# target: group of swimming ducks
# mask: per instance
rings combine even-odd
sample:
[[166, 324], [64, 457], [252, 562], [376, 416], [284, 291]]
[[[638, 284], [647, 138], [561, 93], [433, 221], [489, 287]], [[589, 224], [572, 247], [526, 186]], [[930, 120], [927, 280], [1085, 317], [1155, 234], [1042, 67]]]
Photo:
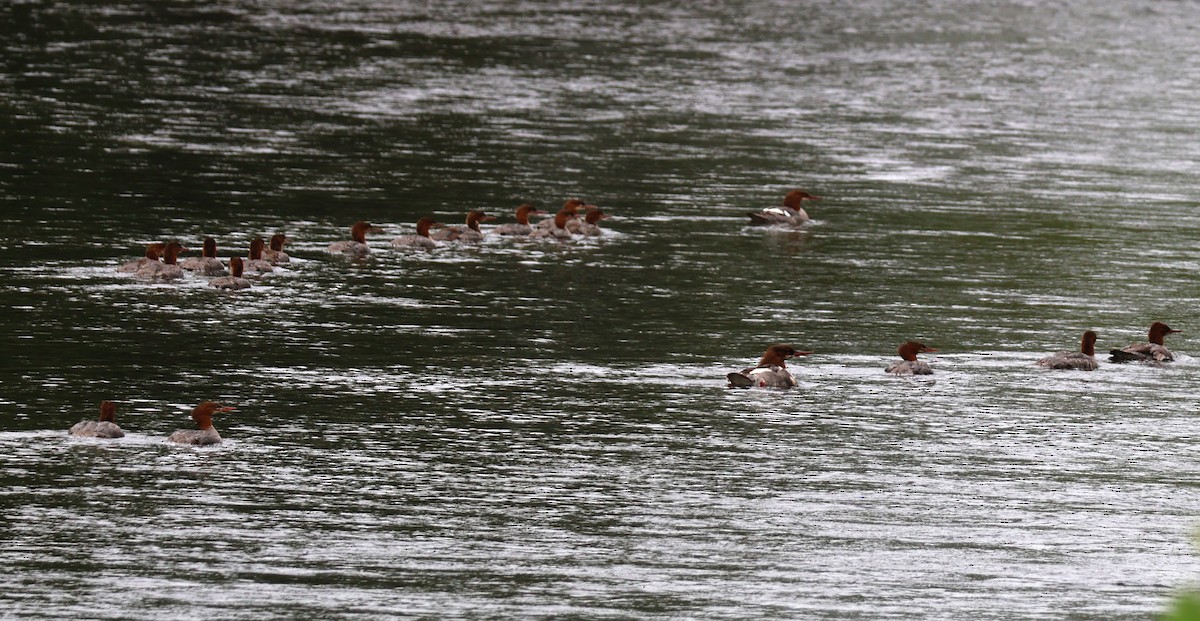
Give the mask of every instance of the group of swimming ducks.
[[[425, 250], [435, 249], [443, 242], [479, 243], [489, 234], [512, 238], [566, 240], [576, 236], [589, 237], [604, 235], [599, 222], [610, 217], [601, 209], [578, 199], [569, 199], [553, 217], [531, 224], [529, 217], [549, 214], [526, 202], [515, 209], [515, 222], [498, 225], [488, 232], [481, 230], [480, 223], [497, 220], [482, 210], [472, 210], [467, 213], [464, 226], [447, 226], [427, 216], [416, 221], [416, 234], [402, 235], [391, 240], [392, 247]], [[187, 271], [212, 278], [208, 285], [219, 289], [234, 290], [249, 288], [251, 284], [245, 276], [272, 272], [276, 266], [292, 261], [282, 247], [290, 241], [284, 233], [276, 233], [268, 241], [259, 236], [251, 241], [247, 258], [232, 256], [227, 267], [217, 256], [217, 245], [214, 238], [208, 236], [203, 243], [202, 256], [179, 260], [179, 254], [190, 251], [178, 241], [152, 243], [147, 246], [143, 257], [120, 265], [117, 271], [134, 274], [138, 278], [165, 282], [182, 278]], [[360, 220], [350, 227], [351, 239], [330, 244], [326, 250], [330, 254], [355, 258], [365, 257], [371, 252], [366, 240], [367, 233], [378, 233], [384, 230]]]
[[[757, 365], [727, 375], [730, 388], [790, 388], [798, 385], [797, 380], [787, 368], [785, 360], [808, 355], [814, 352], [800, 350], [790, 344], [776, 344], [768, 348]], [[1149, 329], [1147, 342], [1134, 343], [1121, 349], [1110, 349], [1110, 362], [1117, 363], [1140, 362], [1153, 365], [1160, 365], [1174, 360], [1173, 354], [1164, 344], [1164, 337], [1168, 334], [1181, 332], [1161, 322], [1154, 322]], [[1040, 359], [1035, 364], [1050, 369], [1068, 369], [1091, 371], [1100, 368], [1095, 356], [1096, 332], [1090, 330], [1083, 333], [1080, 350], [1061, 352]], [[902, 360], [889, 364], [885, 369], [886, 373], [902, 376], [929, 375], [934, 372], [929, 364], [917, 358], [917, 354], [939, 351], [916, 341], [907, 341], [897, 349]]]
[[[210, 401], [206, 401], [201, 403], [192, 410], [191, 417], [198, 424], [198, 429], [182, 429], [174, 432], [168, 436], [167, 441], [176, 444], [196, 446], [208, 446], [220, 443], [222, 438], [213, 425], [212, 420], [214, 414], [235, 411], [235, 408]], [[105, 400], [100, 403], [100, 415], [98, 420], [85, 420], [73, 425], [68, 432], [70, 436], [111, 439], [124, 437], [125, 433], [116, 423], [116, 405], [111, 401]]]

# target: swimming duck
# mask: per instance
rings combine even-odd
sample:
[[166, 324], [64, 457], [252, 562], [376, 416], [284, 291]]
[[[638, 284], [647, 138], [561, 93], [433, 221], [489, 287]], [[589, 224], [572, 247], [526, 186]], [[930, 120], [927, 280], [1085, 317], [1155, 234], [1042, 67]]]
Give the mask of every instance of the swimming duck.
[[80, 437], [111, 438], [119, 438], [125, 435], [122, 429], [116, 424], [115, 415], [116, 408], [113, 402], [105, 400], [100, 403], [100, 415], [98, 420], [87, 420], [76, 423], [69, 430], [69, 435]]
[[226, 274], [226, 268], [216, 256], [217, 249], [217, 245], [214, 238], [210, 237], [206, 237], [203, 243], [202, 256], [185, 259], [178, 264], [182, 269], [192, 271], [207, 276], [221, 276]]
[[382, 232], [382, 229], [375, 227], [364, 221], [358, 221], [350, 228], [352, 240], [335, 242], [328, 246], [327, 251], [332, 254], [339, 254], [348, 256], [361, 258], [369, 254], [369, 248], [366, 242], [366, 233], [371, 232]]
[[269, 247], [262, 252], [262, 258], [274, 265], [290, 262], [290, 257], [283, 249], [284, 244], [291, 240], [282, 233], [276, 233], [269, 239]]
[[428, 217], [421, 217], [416, 224], [416, 235], [402, 235], [392, 240], [393, 246], [399, 247], [425, 249], [432, 249], [438, 246], [437, 242], [430, 238], [429, 232], [431, 228], [441, 229], [445, 226]]
[[781, 224], [794, 225], [800, 225], [811, 220], [801, 204], [804, 199], [817, 200], [821, 198], [802, 190], [793, 190], [786, 195], [781, 206], [765, 208], [757, 212], [749, 212], [750, 224], [761, 225]]
[[727, 374], [729, 387], [746, 388], [754, 386], [768, 388], [790, 388], [798, 385], [796, 378], [786, 369], [786, 360], [795, 357], [809, 355], [813, 352], [797, 350], [794, 346], [785, 344], [775, 344], [768, 348], [756, 366], [747, 368], [741, 371]]
[[210, 286], [222, 289], [231, 290], [238, 290], [252, 287], [248, 279], [242, 277], [244, 268], [242, 257], [235, 256], [230, 258], [230, 267], [231, 275], [215, 278], [209, 281]]
[[177, 241], [167, 243], [163, 255], [163, 262], [147, 263], [134, 274], [139, 278], [162, 280], [173, 280], [183, 277], [184, 271], [177, 263], [179, 253], [189, 250]]
[[[568, 220], [576, 217], [579, 210], [587, 207], [587, 204], [583, 201], [575, 198], [565, 201], [558, 214], [565, 211], [568, 215]], [[566, 227], [557, 225], [554, 218], [548, 218], [539, 221], [536, 227], [540, 229], [561, 228]]]
[[123, 264], [118, 267], [118, 272], [133, 273], [138, 271], [147, 265], [159, 263], [162, 255], [166, 248], [166, 244], [161, 242], [155, 242], [147, 245], [143, 257]]
[[562, 240], [571, 238], [571, 233], [566, 228], [566, 224], [570, 218], [574, 217], [573, 212], [567, 208], [563, 208], [557, 212], [553, 221], [554, 226], [550, 227], [541, 227], [539, 222], [539, 227], [534, 230], [530, 235], [531, 238], [550, 238]]
[[495, 220], [495, 217], [489, 216], [482, 210], [471, 210], [466, 217], [466, 227], [450, 226], [443, 227], [429, 237], [436, 241], [451, 241], [474, 242], [482, 241], [484, 234], [479, 227], [480, 222]]
[[197, 424], [199, 428], [195, 430], [177, 430], [170, 435], [167, 440], [174, 443], [198, 446], [204, 446], [220, 443], [222, 439], [212, 423], [212, 417], [214, 413], [236, 411], [233, 407], [223, 406], [215, 402], [205, 401], [194, 408], [191, 413], [191, 417]]
[[1093, 331], [1083, 332], [1080, 351], [1069, 351], [1056, 353], [1038, 360], [1036, 364], [1043, 367], [1054, 369], [1076, 369], [1086, 371], [1096, 370], [1100, 366], [1095, 358], [1095, 345], [1098, 335]]
[[[598, 224], [600, 220], [607, 219], [611, 217], [599, 208], [593, 207], [587, 211], [583, 221], [575, 220], [568, 221], [567, 228], [573, 232], [585, 236], [598, 236], [603, 235], [603, 231]], [[572, 224], [577, 225], [572, 228]]]
[[1165, 347], [1163, 340], [1164, 336], [1168, 334], [1182, 332], [1171, 328], [1166, 323], [1156, 322], [1150, 326], [1148, 334], [1148, 342], [1132, 344], [1122, 349], [1114, 349], [1110, 351], [1110, 362], [1118, 363], [1131, 362], [1145, 362], [1154, 364], [1173, 361], [1174, 357], [1170, 350]]
[[526, 203], [517, 207], [515, 213], [516, 219], [516, 223], [509, 223], [497, 226], [493, 230], [494, 234], [506, 236], [527, 236], [532, 232], [533, 228], [529, 221], [529, 215], [544, 215], [547, 213], [538, 209], [531, 204]]
[[935, 352], [939, 350], [925, 346], [922, 342], [910, 341], [903, 344], [898, 348], [898, 352], [903, 361], [886, 366], [885, 372], [897, 375], [928, 375], [934, 373], [927, 363], [916, 359], [916, 355], [920, 353]]
[[268, 273], [274, 271], [272, 263], [263, 258], [263, 252], [266, 244], [264, 239], [260, 236], [256, 236], [250, 243], [248, 254], [248, 258], [244, 260], [243, 268], [246, 274], [256, 276], [262, 273]]

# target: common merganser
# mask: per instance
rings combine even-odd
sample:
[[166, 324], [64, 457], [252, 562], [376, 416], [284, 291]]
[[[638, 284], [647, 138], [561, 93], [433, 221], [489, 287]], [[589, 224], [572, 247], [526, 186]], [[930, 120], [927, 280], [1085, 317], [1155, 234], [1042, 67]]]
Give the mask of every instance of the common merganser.
[[1145, 362], [1154, 364], [1173, 361], [1174, 357], [1170, 350], [1165, 347], [1163, 340], [1164, 336], [1168, 334], [1182, 332], [1171, 328], [1166, 323], [1156, 322], [1150, 326], [1148, 334], [1148, 342], [1132, 344], [1122, 349], [1114, 349], [1110, 351], [1110, 362], [1118, 363], [1131, 362]]
[[251, 242], [249, 248], [248, 257], [244, 262], [243, 270], [250, 275], [255, 275], [272, 272], [274, 268], [270, 261], [263, 259], [263, 251], [265, 247], [265, 240], [260, 236], [256, 236]]
[[611, 217], [600, 209], [593, 207], [587, 211], [583, 221], [574, 220], [568, 222], [568, 229], [570, 230], [570, 223], [579, 223], [573, 232], [577, 233], [584, 236], [599, 236], [604, 234], [598, 223], [600, 220], [607, 219]]
[[274, 265], [277, 264], [290, 262], [290, 257], [283, 249], [284, 244], [291, 240], [282, 233], [276, 233], [269, 239], [269, 247], [263, 251], [262, 258]]
[[484, 238], [484, 234], [479, 227], [480, 222], [496, 220], [494, 216], [489, 216], [482, 210], [471, 210], [466, 217], [466, 227], [450, 226], [443, 227], [438, 232], [431, 234], [430, 238], [436, 241], [448, 241], [479, 242]]
[[212, 417], [214, 413], [236, 411], [233, 407], [223, 406], [215, 402], [205, 401], [194, 408], [191, 413], [191, 417], [198, 425], [199, 429], [193, 430], [177, 430], [170, 435], [167, 440], [174, 443], [201, 446], [211, 445], [220, 443], [222, 439], [212, 423]]
[[516, 219], [516, 223], [509, 223], [497, 226], [492, 231], [494, 234], [506, 236], [527, 236], [533, 231], [533, 227], [529, 222], [529, 215], [545, 215], [546, 212], [538, 209], [531, 204], [526, 203], [517, 207], [515, 213]]
[[789, 388], [797, 386], [798, 382], [786, 367], [786, 360], [795, 357], [809, 355], [813, 352], [797, 350], [793, 345], [775, 344], [768, 348], [756, 366], [747, 368], [740, 371], [727, 374], [730, 388], [748, 388], [754, 386], [768, 388]]
[[371, 232], [382, 232], [382, 229], [375, 227], [364, 221], [360, 221], [351, 226], [351, 234], [352, 240], [335, 242], [328, 246], [327, 252], [334, 254], [340, 254], [352, 257], [363, 257], [370, 253], [366, 241], [366, 233]]
[[436, 222], [433, 218], [423, 217], [416, 222], [416, 235], [403, 235], [393, 239], [391, 243], [397, 247], [427, 249], [432, 249], [438, 246], [437, 242], [430, 238], [429, 230], [432, 228], [443, 228], [443, 224]]
[[804, 199], [817, 200], [821, 198], [802, 190], [793, 190], [786, 195], [781, 206], [765, 208], [757, 212], [748, 212], [751, 224], [760, 225], [783, 224], [794, 225], [800, 225], [811, 220], [801, 204]]
[[[575, 218], [579, 210], [587, 207], [587, 204], [583, 201], [575, 198], [565, 201], [559, 212], [565, 211], [568, 215], [568, 219]], [[557, 225], [554, 218], [548, 218], [539, 221], [536, 227], [540, 229], [559, 228], [564, 228], [566, 227]]]
[[246, 278], [242, 277], [244, 268], [242, 257], [235, 256], [230, 258], [230, 267], [231, 275], [215, 278], [209, 281], [210, 286], [222, 289], [231, 290], [237, 290], [251, 287], [251, 283]]
[[933, 373], [932, 368], [926, 363], [917, 359], [916, 355], [920, 353], [935, 352], [939, 350], [925, 346], [922, 342], [910, 341], [903, 344], [898, 348], [898, 352], [903, 361], [886, 366], [885, 372], [897, 375], [928, 375]]
[[214, 238], [210, 237], [206, 237], [203, 243], [202, 256], [185, 259], [178, 264], [182, 269], [192, 271], [207, 276], [221, 276], [227, 273], [226, 268], [217, 257], [217, 245]]
[[183, 277], [184, 271], [177, 263], [179, 253], [189, 250], [177, 241], [167, 243], [164, 253], [162, 263], [148, 263], [138, 270], [135, 275], [140, 278], [163, 280], [173, 280]]
[[147, 265], [159, 263], [162, 255], [166, 248], [166, 244], [161, 242], [155, 242], [147, 245], [143, 257], [123, 264], [118, 267], [118, 272], [131, 273], [138, 271]]
[[552, 227], [542, 227], [536, 228], [530, 235], [531, 238], [550, 238], [562, 240], [571, 238], [571, 233], [566, 228], [566, 224], [569, 218], [574, 217], [572, 212], [565, 207], [556, 213]]
[[1095, 357], [1095, 344], [1097, 340], [1097, 334], [1090, 330], [1083, 333], [1080, 351], [1071, 351], [1059, 352], [1041, 359], [1037, 361], [1037, 365], [1053, 369], [1076, 369], [1086, 371], [1092, 371], [1098, 369], [1099, 365]]
[[125, 435], [123, 431], [116, 423], [115, 414], [116, 408], [113, 402], [105, 400], [100, 403], [100, 415], [98, 420], [87, 420], [76, 423], [69, 430], [69, 435], [80, 437], [111, 438], [119, 438]]

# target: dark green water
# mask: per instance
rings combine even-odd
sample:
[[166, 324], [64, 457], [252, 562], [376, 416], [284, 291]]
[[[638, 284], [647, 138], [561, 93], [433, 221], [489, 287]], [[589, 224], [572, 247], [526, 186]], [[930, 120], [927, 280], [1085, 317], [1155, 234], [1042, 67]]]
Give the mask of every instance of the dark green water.
[[[1200, 511], [1193, 423], [1200, 366], [1190, 354], [1199, 325], [1196, 181], [1200, 158], [1198, 6], [1190, 3], [1106, 2], [1077, 8], [1056, 3], [741, 3], [704, 8], [668, 3], [14, 2], [0, 7], [0, 486], [0, 608], [16, 618], [794, 618], [1147, 619], [1200, 573], [1190, 539]], [[603, 237], [556, 244], [495, 239], [412, 254], [387, 243], [425, 214], [455, 224], [476, 207], [502, 217], [526, 200], [550, 210], [578, 195], [614, 214]], [[222, 258], [277, 230], [292, 236], [294, 263], [237, 294], [216, 293], [198, 276], [164, 286], [115, 272], [152, 240], [217, 238]], [[1044, 372], [1031, 363], [1096, 329], [1102, 350], [1140, 340], [1155, 319], [1185, 330], [1168, 341], [1180, 359], [1168, 369], [1106, 365], [1092, 374]], [[790, 392], [725, 390], [724, 373], [751, 364], [774, 341], [817, 352], [794, 365], [802, 386]], [[746, 227], [746, 214], [798, 186], [824, 196], [800, 231]], [[238, 406], [216, 424], [227, 440], [215, 449], [178, 449], [163, 442], [205, 398]], [[937, 348], [932, 379], [911, 381], [882, 374], [898, 343], [913, 337]], [[118, 400], [124, 440], [68, 440], [65, 430], [104, 399]], [[322, 252], [358, 219], [383, 227], [368, 261], [344, 261]]]

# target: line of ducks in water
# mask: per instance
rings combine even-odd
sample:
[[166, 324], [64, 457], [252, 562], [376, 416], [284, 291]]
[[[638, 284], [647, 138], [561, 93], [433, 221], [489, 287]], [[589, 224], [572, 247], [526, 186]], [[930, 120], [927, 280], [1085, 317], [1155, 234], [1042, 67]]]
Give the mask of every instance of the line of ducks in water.
[[[214, 414], [235, 411], [235, 408], [210, 401], [206, 401], [201, 403], [192, 410], [191, 416], [199, 428], [177, 430], [168, 436], [167, 441], [176, 444], [196, 446], [208, 446], [220, 443], [222, 438], [213, 425], [212, 420]], [[86, 420], [75, 424], [68, 431], [70, 436], [112, 439], [124, 437], [125, 433], [116, 423], [116, 405], [111, 401], [105, 400], [100, 403], [100, 415], [98, 420]]]
[[[552, 218], [543, 219], [535, 225], [530, 223], [530, 216], [549, 214], [525, 202], [514, 210], [516, 222], [499, 225], [487, 233], [480, 229], [480, 223], [497, 220], [480, 209], [467, 212], [465, 226], [447, 226], [429, 217], [421, 217], [416, 224], [416, 234], [402, 235], [391, 240], [393, 247], [430, 250], [439, 246], [440, 242], [479, 243], [489, 234], [513, 238], [565, 240], [577, 236], [588, 237], [604, 235], [599, 223], [610, 216], [601, 209], [578, 199], [569, 199]], [[230, 258], [228, 268], [217, 256], [217, 243], [211, 236], [204, 239], [201, 257], [179, 260], [179, 255], [190, 250], [177, 241], [152, 243], [147, 246], [143, 257], [120, 265], [117, 271], [132, 274], [141, 279], [167, 282], [181, 278], [189, 271], [204, 276], [213, 277], [209, 282], [210, 286], [230, 291], [252, 287], [246, 276], [271, 272], [278, 265], [290, 262], [290, 257], [282, 248], [290, 239], [278, 232], [268, 242], [259, 236], [251, 241], [247, 258], [235, 256]], [[330, 254], [356, 258], [366, 257], [370, 251], [366, 239], [367, 233], [378, 233], [384, 230], [360, 220], [350, 227], [351, 239], [330, 244], [326, 250]]]
[[[729, 388], [790, 388], [798, 385], [797, 380], [785, 365], [788, 359], [809, 355], [814, 352], [800, 350], [792, 345], [776, 343], [768, 348], [757, 365], [727, 374]], [[1116, 363], [1139, 362], [1154, 365], [1160, 365], [1174, 360], [1173, 353], [1164, 345], [1164, 337], [1169, 334], [1181, 332], [1161, 322], [1154, 322], [1149, 329], [1147, 342], [1134, 343], [1121, 349], [1111, 349], [1109, 362]], [[1060, 352], [1040, 359], [1035, 364], [1050, 369], [1069, 369], [1085, 371], [1093, 371], [1100, 367], [1095, 355], [1096, 332], [1090, 330], [1083, 333], [1080, 350]], [[889, 364], [885, 369], [886, 373], [900, 376], [929, 375], [934, 372], [929, 364], [917, 358], [917, 354], [939, 351], [916, 341], [907, 341], [897, 349], [902, 360]]]

